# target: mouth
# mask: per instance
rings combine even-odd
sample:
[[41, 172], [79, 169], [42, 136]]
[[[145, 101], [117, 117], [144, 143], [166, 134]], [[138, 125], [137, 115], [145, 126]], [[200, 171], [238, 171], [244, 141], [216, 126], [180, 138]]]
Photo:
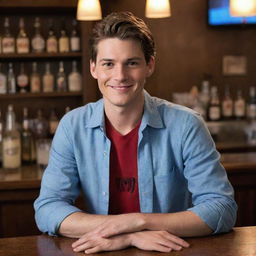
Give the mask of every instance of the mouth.
[[115, 90], [122, 90], [120, 91], [125, 90], [126, 90], [132, 87], [132, 85], [127, 86], [129, 85], [123, 86], [112, 86], [110, 85], [108, 86]]

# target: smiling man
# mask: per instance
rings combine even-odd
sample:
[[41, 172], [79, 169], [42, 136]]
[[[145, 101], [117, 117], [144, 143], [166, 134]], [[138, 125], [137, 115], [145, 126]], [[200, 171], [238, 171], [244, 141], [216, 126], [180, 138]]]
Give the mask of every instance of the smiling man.
[[[92, 76], [96, 79], [103, 98], [97, 102], [88, 104], [65, 115], [61, 121], [53, 141], [49, 163], [44, 174], [39, 198], [35, 201], [36, 219], [39, 229], [52, 235], [61, 235], [78, 239], [73, 245], [73, 251], [78, 252], [93, 253], [101, 251], [117, 250], [132, 246], [145, 250], [153, 250], [163, 252], [182, 249], [190, 245], [180, 237], [199, 236], [227, 232], [233, 227], [236, 217], [236, 204], [233, 198], [233, 190], [219, 161], [219, 155], [202, 119], [196, 112], [149, 95], [144, 89], [147, 78], [153, 73], [155, 64], [155, 51], [154, 40], [145, 22], [128, 12], [121, 13], [112, 13], [96, 25], [90, 42], [91, 48], [90, 68]], [[85, 200], [85, 212], [73, 205], [81, 190]]]

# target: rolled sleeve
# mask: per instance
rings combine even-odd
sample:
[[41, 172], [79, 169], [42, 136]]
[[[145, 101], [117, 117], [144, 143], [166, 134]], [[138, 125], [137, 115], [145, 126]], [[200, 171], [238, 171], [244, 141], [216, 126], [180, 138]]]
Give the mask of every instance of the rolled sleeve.
[[194, 212], [197, 215], [212, 229], [214, 234], [216, 233], [227, 232], [234, 226], [236, 219], [237, 206], [234, 200], [234, 192], [232, 186], [228, 180], [226, 172], [222, 165], [220, 163], [220, 155], [216, 150], [215, 145], [204, 123], [198, 115], [190, 115], [187, 121], [187, 129], [184, 135], [183, 140], [184, 174], [188, 182], [188, 188], [192, 195], [192, 202], [193, 206], [187, 210]]
[[34, 203], [35, 213], [35, 218], [39, 229], [43, 232], [45, 232], [51, 235], [57, 235], [58, 230], [61, 223], [67, 216], [75, 212], [82, 211], [73, 205], [80, 192], [80, 187], [75, 159], [71, 142], [67, 132], [69, 128], [67, 120], [62, 119], [54, 137], [50, 153], [49, 163], [44, 173], [42, 180], [40, 194]]

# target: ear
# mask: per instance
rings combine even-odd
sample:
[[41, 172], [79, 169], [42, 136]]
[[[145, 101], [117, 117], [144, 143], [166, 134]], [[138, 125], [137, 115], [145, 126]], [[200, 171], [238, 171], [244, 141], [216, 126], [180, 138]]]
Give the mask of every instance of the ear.
[[147, 77], [149, 77], [153, 74], [155, 67], [155, 59], [152, 55], [147, 65], [148, 66], [148, 70]]
[[91, 74], [93, 77], [93, 78], [97, 79], [96, 68], [96, 63], [94, 61], [90, 60], [90, 70]]

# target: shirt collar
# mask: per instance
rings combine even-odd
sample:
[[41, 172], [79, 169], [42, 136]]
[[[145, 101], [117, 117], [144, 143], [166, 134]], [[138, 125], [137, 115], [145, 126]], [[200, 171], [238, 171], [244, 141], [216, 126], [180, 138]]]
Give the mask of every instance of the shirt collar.
[[[164, 126], [162, 119], [158, 110], [156, 102], [156, 98], [152, 97], [144, 89], [144, 111], [141, 124], [141, 129], [143, 129], [147, 126], [150, 126], [154, 128], [163, 128]], [[92, 108], [91, 116], [88, 120], [86, 124], [86, 127], [91, 128], [102, 127], [104, 130], [105, 124], [104, 107], [104, 103], [103, 99], [101, 99], [95, 103], [94, 102], [95, 106], [96, 107]]]

